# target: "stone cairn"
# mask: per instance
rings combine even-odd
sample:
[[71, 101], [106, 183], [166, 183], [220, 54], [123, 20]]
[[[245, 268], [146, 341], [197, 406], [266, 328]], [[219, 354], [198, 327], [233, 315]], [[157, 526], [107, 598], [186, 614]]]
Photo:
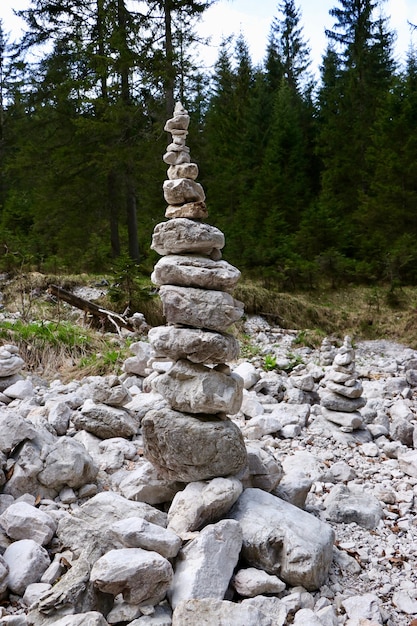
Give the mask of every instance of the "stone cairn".
[[330, 421], [339, 425], [345, 430], [351, 431], [363, 427], [363, 418], [358, 410], [366, 405], [366, 399], [362, 397], [363, 388], [355, 368], [355, 354], [350, 337], [346, 336], [342, 345], [335, 355], [332, 365], [327, 372], [323, 380], [320, 395], [323, 416]]
[[168, 205], [165, 215], [169, 220], [157, 225], [154, 230], [151, 248], [162, 256], [153, 269], [152, 282], [158, 286], [167, 325], [151, 329], [148, 334], [152, 355], [151, 360], [153, 371], [149, 378], [152, 389], [163, 396], [169, 407], [148, 411], [142, 422], [145, 455], [163, 477], [170, 480], [189, 482], [236, 474], [245, 467], [247, 458], [245, 445], [240, 429], [226, 416], [239, 412], [243, 394], [243, 380], [231, 371], [226, 362], [236, 359], [239, 352], [239, 342], [226, 330], [243, 315], [243, 304], [232, 297], [231, 293], [240, 277], [240, 271], [222, 259], [224, 236], [220, 230], [202, 221], [208, 216], [203, 188], [197, 181], [198, 165], [190, 161], [190, 150], [185, 144], [190, 117], [181, 104], [176, 103], [173, 118], [167, 121], [164, 129], [173, 136], [163, 160], [168, 166], [168, 177], [163, 186], [164, 196]]

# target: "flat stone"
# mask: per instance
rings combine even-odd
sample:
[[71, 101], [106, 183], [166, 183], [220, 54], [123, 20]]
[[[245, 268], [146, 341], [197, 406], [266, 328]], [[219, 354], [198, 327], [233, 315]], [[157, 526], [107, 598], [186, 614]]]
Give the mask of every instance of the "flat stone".
[[208, 215], [208, 212], [206, 204], [203, 200], [199, 202], [191, 202], [180, 205], [168, 205], [165, 212], [165, 217], [171, 219], [175, 218], [200, 219], [207, 219]]
[[417, 450], [412, 450], [405, 452], [399, 452], [397, 457], [400, 469], [407, 475], [417, 479]]
[[124, 548], [115, 550], [110, 550], [95, 562], [91, 570], [90, 579], [98, 589], [105, 593], [116, 595], [121, 593], [126, 601], [133, 604], [158, 604], [164, 598], [172, 580], [173, 574], [172, 567], [169, 561], [154, 551], [144, 550], [140, 548]]
[[163, 156], [163, 161], [169, 165], [176, 165], [190, 162], [190, 156], [189, 152], [185, 150], [179, 151], [168, 150]]
[[238, 412], [242, 402], [243, 380], [237, 375], [227, 375], [201, 364], [192, 363], [185, 359], [181, 359], [172, 366], [167, 373], [157, 376], [152, 382], [152, 388], [166, 399], [171, 408], [188, 413], [216, 414], [221, 413], [234, 414]]
[[131, 501], [116, 493], [109, 491], [104, 491], [94, 496], [67, 516], [60, 519], [58, 523], [57, 535], [63, 544], [75, 552], [79, 551], [81, 547], [85, 545], [92, 536], [102, 538], [108, 535], [109, 529], [112, 524], [123, 519], [133, 517], [141, 518], [164, 527], [166, 526], [166, 514], [145, 503]]
[[172, 622], [172, 626], [213, 626], [214, 624], [254, 626], [276, 626], [277, 622], [273, 622], [271, 618], [266, 617], [257, 607], [249, 605], [239, 604], [223, 600], [217, 600], [209, 598], [197, 599], [185, 600], [178, 604], [173, 613]]
[[178, 179], [182, 178], [186, 178], [194, 180], [198, 177], [198, 173], [199, 171], [197, 163], [189, 163], [187, 164], [182, 164], [174, 166], [170, 166], [167, 173], [170, 180]]
[[185, 329], [172, 326], [159, 326], [151, 329], [148, 334], [148, 339], [156, 357], [165, 357], [169, 359], [176, 360], [186, 358], [190, 361], [197, 363], [224, 363], [235, 360], [238, 357], [240, 348], [238, 340], [231, 335], [189, 328]]
[[198, 530], [206, 524], [217, 521], [228, 512], [242, 492], [242, 484], [237, 478], [224, 478], [218, 477], [208, 481], [200, 481], [189, 483], [184, 490], [178, 492], [175, 496], [168, 511], [168, 528], [185, 539], [190, 532]]
[[323, 416], [328, 420], [340, 426], [354, 430], [363, 427], [364, 421], [361, 414], [357, 411], [351, 412], [332, 410], [322, 407], [321, 411]]
[[347, 412], [352, 412], [357, 411], [366, 405], [366, 399], [362, 397], [354, 398], [347, 398], [339, 394], [329, 391], [325, 391], [320, 393], [320, 397], [321, 405], [328, 409], [332, 411]]
[[360, 595], [354, 595], [342, 600], [342, 605], [350, 619], [374, 620], [377, 624], [381, 623], [380, 600], [377, 595], [370, 593]]
[[158, 291], [162, 301], [164, 316], [169, 324], [181, 324], [194, 327], [223, 332], [242, 317], [244, 312], [243, 303], [236, 300], [229, 294], [219, 291], [163, 285]]
[[165, 284], [227, 291], [232, 290], [238, 282], [241, 274], [239, 270], [224, 260], [214, 261], [206, 257], [187, 255], [169, 255], [160, 259], [154, 267], [151, 279], [154, 284], [161, 285]]
[[219, 600], [223, 599], [238, 561], [242, 543], [242, 532], [238, 522], [227, 519], [205, 527], [196, 538], [186, 545], [181, 551], [177, 561], [173, 581], [168, 593], [169, 600], [173, 610], [182, 601], [197, 598], [213, 598]]
[[224, 421], [210, 416], [193, 416], [166, 409], [149, 411], [142, 421], [142, 431], [144, 442], [144, 456], [153, 463], [161, 474], [169, 479], [186, 482], [190, 482], [237, 474], [246, 465], [246, 450], [243, 438], [239, 428], [229, 420]]
[[273, 495], [257, 489], [246, 489], [232, 509], [229, 515], [240, 523], [243, 533], [243, 542], [242, 555], [249, 565], [265, 570], [269, 574], [276, 575], [286, 583], [293, 586], [300, 585], [310, 591], [318, 589], [326, 580], [333, 556], [334, 533], [330, 526], [313, 516]]
[[22, 501], [11, 504], [0, 517], [0, 523], [9, 537], [15, 540], [27, 539], [31, 539], [42, 545], [48, 544], [52, 538], [56, 530], [57, 525], [55, 520], [47, 513], [25, 502]]
[[162, 222], [156, 225], [153, 234], [151, 248], [161, 255], [188, 253], [206, 254], [208, 255], [215, 249], [221, 250], [224, 246], [225, 241], [223, 233], [218, 229], [205, 223], [195, 222], [189, 219], [183, 218], [178, 218], [166, 222]]
[[233, 579], [233, 586], [239, 594], [244, 597], [252, 597], [264, 594], [277, 594], [283, 592], [287, 585], [275, 575], [271, 575], [257, 568], [247, 568], [245, 569], [240, 569], [235, 575]]
[[136, 418], [123, 408], [113, 407], [103, 404], [97, 404], [88, 398], [83, 405], [80, 412], [77, 412], [73, 417], [73, 421], [74, 425], [77, 430], [85, 430], [103, 439], [118, 437], [130, 438], [138, 432], [139, 424]]
[[131, 471], [127, 472], [126, 476], [119, 484], [118, 489], [126, 499], [143, 502], [153, 505], [167, 502], [171, 502], [176, 493], [182, 488], [182, 484], [177, 481], [169, 481], [161, 477], [158, 473], [154, 465], [146, 461]]
[[27, 421], [17, 414], [10, 411], [0, 410], [0, 450], [8, 455], [18, 444], [26, 439], [34, 439], [36, 436], [36, 430], [32, 423]]
[[164, 198], [168, 204], [179, 205], [189, 202], [197, 202], [205, 200], [205, 195], [202, 185], [188, 178], [179, 178], [177, 179], [164, 181], [163, 186]]
[[325, 500], [326, 514], [329, 520], [339, 523], [349, 523], [354, 522], [363, 527], [371, 530], [377, 527], [383, 516], [383, 510], [378, 500], [368, 491], [358, 488], [350, 487], [343, 484], [337, 484], [331, 491]]
[[3, 393], [7, 396], [12, 399], [23, 399], [31, 397], [34, 395], [34, 391], [32, 382], [28, 379], [23, 379], [17, 381], [13, 384], [5, 389]]
[[331, 380], [327, 380], [326, 385], [328, 390], [341, 395], [347, 398], [358, 398], [362, 395], [363, 387], [360, 381], [356, 381], [353, 385], [348, 386], [345, 384], [340, 384]]
[[176, 533], [170, 530], [137, 517], [133, 517], [117, 521], [110, 526], [110, 531], [114, 537], [120, 541], [125, 548], [142, 548], [148, 550], [154, 551], [168, 559], [176, 557], [181, 546], [182, 541]]

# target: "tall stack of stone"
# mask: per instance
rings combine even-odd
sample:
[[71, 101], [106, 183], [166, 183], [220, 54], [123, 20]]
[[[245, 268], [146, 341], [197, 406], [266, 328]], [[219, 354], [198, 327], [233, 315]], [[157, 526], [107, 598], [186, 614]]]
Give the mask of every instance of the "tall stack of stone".
[[366, 399], [362, 397], [363, 388], [355, 368], [355, 354], [350, 337], [346, 336], [342, 345], [335, 355], [332, 366], [328, 371], [322, 382], [323, 387], [320, 394], [320, 398], [322, 407], [322, 413], [325, 418], [349, 430], [360, 428], [363, 424], [363, 419], [359, 411], [366, 403]]
[[[188, 131], [189, 115], [179, 102], [175, 108], [173, 118], [167, 121], [165, 130], [171, 133], [172, 140], [162, 160], [169, 165], [168, 178], [164, 183], [164, 197], [168, 204], [165, 215], [169, 220], [155, 226], [151, 247], [162, 256], [154, 268], [151, 280], [158, 286], [167, 325], [151, 329], [148, 335], [153, 354], [154, 369], [160, 372], [151, 380], [153, 389], [164, 397], [170, 408], [148, 411], [142, 422], [145, 455], [165, 478], [188, 482], [233, 474], [240, 471], [246, 464], [246, 450], [240, 430], [227, 416], [238, 412], [242, 401], [243, 383], [241, 378], [233, 374], [226, 363], [238, 356], [239, 348], [237, 340], [226, 331], [243, 315], [243, 305], [230, 295], [240, 276], [240, 271], [222, 259], [221, 251], [224, 245], [224, 235], [220, 230], [202, 221], [207, 217], [204, 190], [197, 181], [198, 165], [191, 162], [189, 149], [185, 142]], [[172, 362], [166, 372], [160, 366], [160, 361]]]

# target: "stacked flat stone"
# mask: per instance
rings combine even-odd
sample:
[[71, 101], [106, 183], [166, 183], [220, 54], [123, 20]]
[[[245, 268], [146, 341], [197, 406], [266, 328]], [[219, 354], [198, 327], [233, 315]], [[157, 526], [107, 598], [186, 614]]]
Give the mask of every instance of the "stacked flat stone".
[[335, 348], [331, 342], [330, 337], [325, 337], [322, 342], [320, 349], [320, 365], [327, 366], [332, 365], [336, 352]]
[[322, 413], [326, 419], [340, 425], [345, 429], [352, 430], [362, 427], [363, 423], [363, 419], [359, 411], [366, 403], [366, 399], [362, 397], [363, 388], [355, 368], [355, 354], [350, 337], [346, 336], [342, 345], [335, 355], [333, 363], [323, 380], [323, 387], [320, 393], [320, 397], [322, 408]]
[[190, 152], [185, 143], [189, 124], [189, 114], [178, 102], [172, 119], [167, 121], [165, 128], [173, 137], [162, 160], [169, 165], [168, 178], [163, 187], [165, 200], [168, 204], [165, 215], [169, 220], [155, 226], [151, 247], [163, 257], [155, 265], [151, 279], [158, 286], [167, 325], [151, 329], [148, 335], [155, 372], [161, 372], [159, 361], [172, 361], [169, 369], [151, 377], [153, 390], [163, 396], [170, 408], [149, 411], [142, 422], [145, 455], [165, 478], [189, 482], [238, 473], [246, 465], [246, 450], [240, 430], [227, 416], [238, 412], [242, 402], [243, 380], [232, 372], [226, 362], [236, 359], [239, 352], [238, 341], [226, 331], [243, 315], [243, 304], [230, 295], [240, 276], [239, 270], [222, 259], [221, 251], [224, 245], [224, 235], [220, 230], [202, 221], [207, 215], [204, 190], [197, 181], [198, 166], [190, 161]]

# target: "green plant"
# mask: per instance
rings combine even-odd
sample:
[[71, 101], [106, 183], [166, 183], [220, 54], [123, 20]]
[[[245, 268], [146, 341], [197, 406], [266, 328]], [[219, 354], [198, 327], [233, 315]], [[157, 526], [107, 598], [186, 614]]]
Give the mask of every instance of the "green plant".
[[271, 354], [267, 354], [264, 359], [263, 366], [263, 367], [266, 371], [270, 371], [275, 369], [277, 365], [277, 360], [275, 355]]
[[292, 372], [298, 365], [304, 364], [304, 360], [303, 359], [300, 355], [289, 352], [288, 354], [287, 352], [287, 357], [289, 360], [288, 364], [283, 368], [284, 371], [288, 373]]

